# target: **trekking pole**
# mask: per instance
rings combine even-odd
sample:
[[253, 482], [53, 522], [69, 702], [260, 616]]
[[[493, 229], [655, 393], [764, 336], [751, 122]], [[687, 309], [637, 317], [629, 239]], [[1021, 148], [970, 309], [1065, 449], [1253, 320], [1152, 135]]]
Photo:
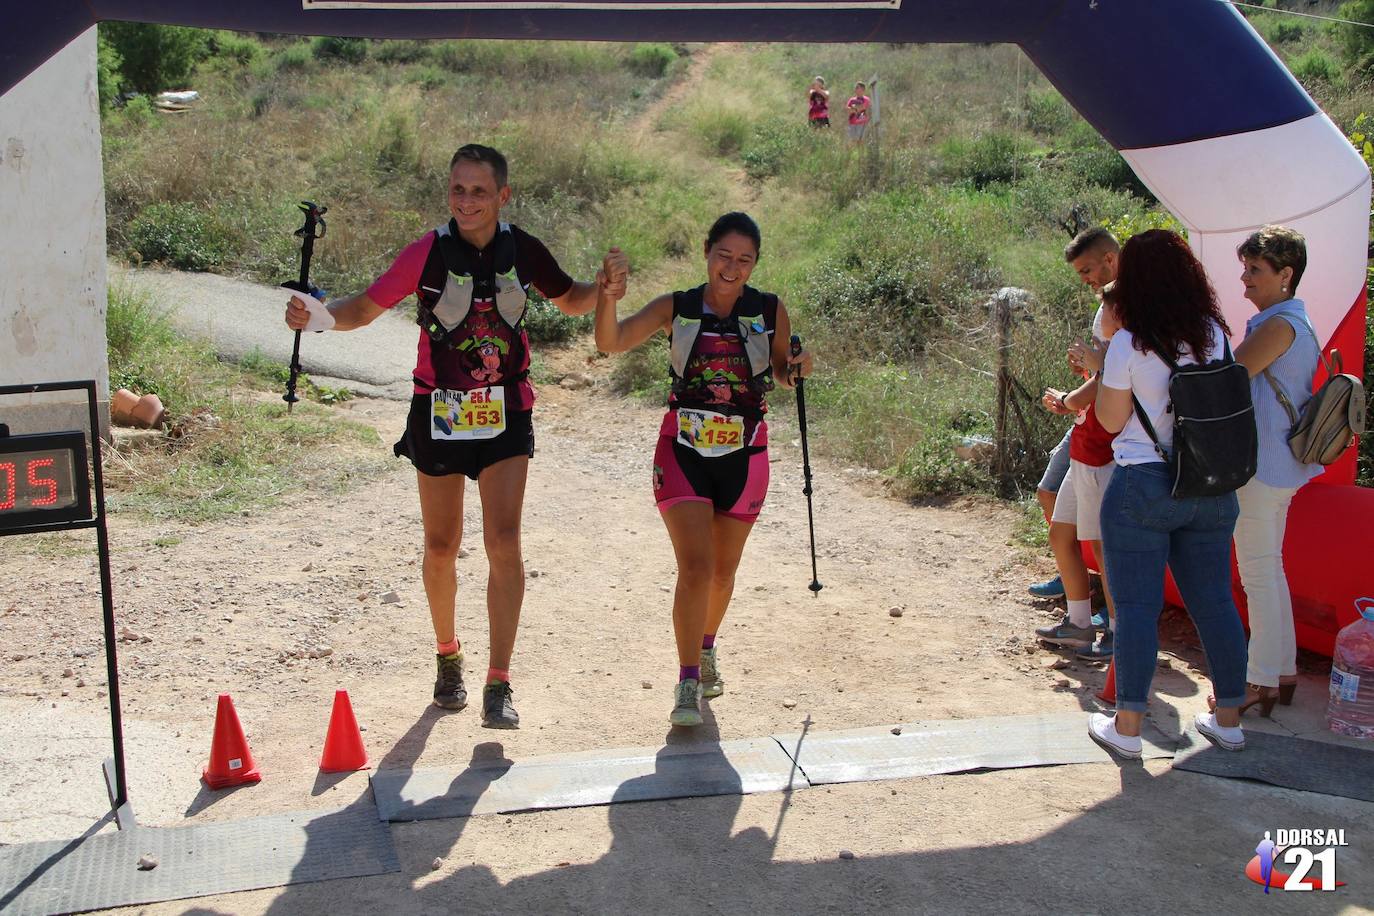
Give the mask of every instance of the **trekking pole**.
[[[795, 388], [803, 461], [804, 486], [803, 491], [807, 500], [811, 561], [813, 577], [808, 587], [815, 595], [824, 587], [818, 582], [815, 546], [813, 509], [812, 504], [812, 475], [810, 467], [804, 394], [804, 378], [798, 377]], [[794, 357], [802, 352], [800, 336], [793, 334], [790, 341], [791, 353]]]
[[[309, 201], [303, 201], [297, 206], [305, 215], [305, 224], [292, 234], [302, 239], [299, 280], [283, 282], [283, 287], [309, 295], [314, 295], [309, 281], [309, 271], [315, 239], [325, 236], [326, 226], [323, 216], [328, 210]], [[299, 357], [301, 330], [296, 330], [294, 336], [293, 350], [289, 367], [290, 373], [283, 399], [288, 405], [288, 414], [299, 399], [296, 393], [298, 376], [301, 370]]]

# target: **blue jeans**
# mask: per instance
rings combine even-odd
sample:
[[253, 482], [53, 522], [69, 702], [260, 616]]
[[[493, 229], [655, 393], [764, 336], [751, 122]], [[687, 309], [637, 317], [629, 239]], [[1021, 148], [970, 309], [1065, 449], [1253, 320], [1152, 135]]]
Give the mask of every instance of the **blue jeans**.
[[1239, 512], [1235, 493], [1215, 497], [1176, 499], [1171, 496], [1172, 477], [1164, 462], [1116, 467], [1103, 499], [1101, 522], [1106, 567], [1118, 618], [1114, 651], [1118, 709], [1145, 712], [1158, 650], [1158, 620], [1164, 601], [1164, 577], [1167, 563], [1201, 639], [1219, 707], [1239, 706], [1244, 700], [1247, 647], [1245, 634], [1231, 594], [1230, 558], [1233, 529]]

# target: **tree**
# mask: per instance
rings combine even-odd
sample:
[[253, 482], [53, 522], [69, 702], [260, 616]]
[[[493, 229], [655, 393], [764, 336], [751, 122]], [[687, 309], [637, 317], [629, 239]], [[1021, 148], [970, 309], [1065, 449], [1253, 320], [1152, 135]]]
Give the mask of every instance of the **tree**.
[[110, 22], [99, 24], [100, 33], [121, 59], [121, 88], [144, 93], [153, 93], [172, 88], [183, 88], [199, 60], [203, 58], [207, 52], [205, 33], [194, 28], [130, 22]]

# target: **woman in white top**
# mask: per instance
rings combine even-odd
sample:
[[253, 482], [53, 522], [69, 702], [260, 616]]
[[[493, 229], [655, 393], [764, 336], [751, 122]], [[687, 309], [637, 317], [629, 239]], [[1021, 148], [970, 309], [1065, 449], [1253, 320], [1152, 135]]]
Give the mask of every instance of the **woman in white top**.
[[1115, 651], [1117, 716], [1093, 715], [1088, 726], [1093, 739], [1120, 757], [1141, 757], [1140, 729], [1156, 664], [1159, 614], [1164, 603], [1163, 588], [1167, 563], [1203, 643], [1216, 699], [1215, 712], [1198, 714], [1193, 721], [1200, 732], [1222, 748], [1239, 751], [1244, 745], [1238, 710], [1245, 697], [1246, 641], [1230, 589], [1231, 539], [1238, 511], [1235, 493], [1211, 497], [1173, 498], [1173, 475], [1140, 421], [1137, 410], [1147, 416], [1165, 453], [1172, 449], [1174, 424], [1168, 392], [1171, 369], [1160, 356], [1162, 352], [1177, 364], [1206, 363], [1220, 358], [1229, 332], [1203, 268], [1180, 235], [1155, 229], [1133, 236], [1122, 249], [1116, 286], [1119, 329], [1105, 352], [1081, 346], [1075, 349], [1086, 366], [1102, 371], [1096, 402], [1097, 417], [1106, 430], [1119, 433], [1112, 443], [1116, 467], [1102, 502], [1101, 533], [1117, 616]]
[[1276, 702], [1290, 704], [1296, 684], [1296, 648], [1291, 596], [1281, 560], [1288, 507], [1297, 489], [1322, 471], [1321, 465], [1298, 462], [1287, 445], [1287, 436], [1295, 418], [1309, 400], [1320, 351], [1302, 300], [1294, 298], [1307, 261], [1304, 236], [1283, 226], [1267, 226], [1247, 238], [1236, 251], [1244, 266], [1241, 276], [1246, 296], [1258, 311], [1247, 322], [1245, 339], [1236, 349], [1236, 359], [1249, 370], [1258, 438], [1256, 476], [1238, 491], [1240, 513], [1235, 532], [1237, 562], [1248, 605], [1250, 633], [1246, 699], [1241, 712], [1258, 703], [1261, 715], [1268, 716]]

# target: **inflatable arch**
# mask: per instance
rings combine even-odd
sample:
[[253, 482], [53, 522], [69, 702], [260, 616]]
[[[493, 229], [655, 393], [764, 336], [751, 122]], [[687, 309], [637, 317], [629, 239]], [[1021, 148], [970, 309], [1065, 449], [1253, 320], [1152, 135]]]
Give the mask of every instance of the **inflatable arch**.
[[[1222, 0], [530, 0], [244, 0], [231, 4], [137, 0], [52, 0], [43, 4], [11, 4], [0, 43], [0, 94], [98, 20], [125, 20], [287, 33], [404, 38], [500, 38], [593, 40], [919, 42], [1000, 42], [1018, 44], [1072, 105], [1120, 151], [1143, 181], [1189, 229], [1191, 244], [1211, 274], [1232, 327], [1241, 329], [1252, 308], [1241, 296], [1234, 249], [1240, 239], [1264, 223], [1288, 223], [1308, 237], [1310, 262], [1301, 289], [1320, 338], [1341, 350], [1347, 371], [1359, 373], [1363, 354], [1370, 175], [1361, 158], [1233, 7]], [[1330, 654], [1335, 631], [1354, 616], [1353, 597], [1374, 592], [1374, 491], [1354, 486], [1354, 448], [1293, 502], [1285, 547], [1301, 645]]]

